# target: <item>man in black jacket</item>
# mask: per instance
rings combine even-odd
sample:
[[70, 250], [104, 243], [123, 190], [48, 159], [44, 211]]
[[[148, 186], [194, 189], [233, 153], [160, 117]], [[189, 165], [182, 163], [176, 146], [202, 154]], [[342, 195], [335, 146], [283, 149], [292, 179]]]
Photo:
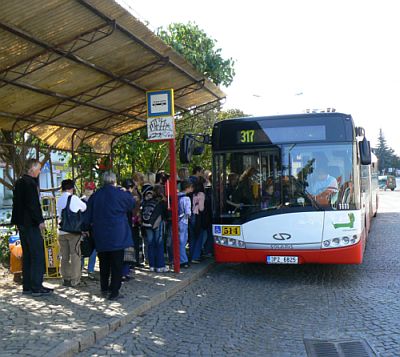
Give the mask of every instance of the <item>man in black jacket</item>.
[[40, 296], [49, 294], [54, 290], [43, 287], [43, 278], [45, 266], [45, 261], [43, 241], [41, 232], [45, 227], [39, 197], [39, 188], [37, 183], [37, 179], [41, 170], [41, 164], [36, 159], [30, 159], [27, 164], [27, 173], [18, 179], [15, 185], [13, 199], [13, 207], [11, 223], [17, 225], [19, 231], [23, 253], [23, 294], [31, 294], [34, 296]]

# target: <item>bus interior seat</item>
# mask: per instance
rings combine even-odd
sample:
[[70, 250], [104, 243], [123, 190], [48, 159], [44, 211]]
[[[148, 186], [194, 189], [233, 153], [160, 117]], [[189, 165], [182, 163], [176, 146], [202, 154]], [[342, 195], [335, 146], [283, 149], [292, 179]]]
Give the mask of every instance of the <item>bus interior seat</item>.
[[350, 195], [350, 187], [347, 187], [344, 192], [342, 199], [342, 203], [347, 204], [349, 203]]

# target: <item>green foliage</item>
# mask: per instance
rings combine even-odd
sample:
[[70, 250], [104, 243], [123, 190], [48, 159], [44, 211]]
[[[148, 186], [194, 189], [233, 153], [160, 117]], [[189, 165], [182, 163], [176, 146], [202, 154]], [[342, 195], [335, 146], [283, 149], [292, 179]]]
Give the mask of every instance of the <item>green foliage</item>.
[[[144, 173], [149, 172], [156, 172], [162, 169], [170, 173], [169, 160], [169, 150], [167, 142], [155, 143], [147, 141], [147, 128], [145, 127], [132, 133], [122, 136], [113, 148], [112, 152], [113, 170], [117, 175], [120, 182], [125, 178], [132, 177], [132, 173], [139, 171]], [[211, 135], [213, 126], [218, 121], [232, 118], [248, 116], [239, 110], [221, 111], [210, 106], [205, 113], [193, 116], [186, 114], [176, 120], [176, 149], [178, 152], [180, 140], [185, 133], [200, 134], [207, 134]], [[76, 172], [80, 174], [75, 176], [79, 187], [81, 182], [89, 180], [94, 180], [98, 186], [103, 172], [99, 167], [99, 162], [100, 158], [90, 154], [80, 154], [75, 156], [75, 162]], [[200, 156], [194, 156], [190, 167], [197, 165], [210, 169], [212, 164], [211, 151], [211, 147], [206, 144], [204, 154]], [[176, 167], [181, 167], [179, 160]], [[90, 148], [82, 148], [88, 152]], [[67, 164], [72, 165], [71, 161]]]
[[9, 266], [10, 258], [9, 242], [9, 238], [14, 232], [9, 225], [8, 228], [0, 232], [0, 262], [3, 266], [7, 267]]
[[[183, 134], [187, 133], [196, 134], [206, 134], [211, 135], [214, 124], [219, 121], [229, 119], [248, 116], [238, 109], [233, 109], [226, 111], [221, 111], [217, 109], [206, 111], [206, 112], [193, 118], [184, 118], [177, 122], [177, 140], [178, 146]], [[211, 145], [205, 145], [205, 149], [203, 154], [199, 156], [193, 156], [192, 159], [191, 167], [199, 165], [206, 169], [211, 169], [212, 165]]]
[[123, 136], [114, 147], [113, 154], [113, 164], [114, 170], [120, 178], [132, 177], [131, 176], [133, 172], [156, 172], [160, 169], [164, 169], [168, 160], [168, 143], [165, 142], [157, 143], [147, 141], [147, 129], [145, 126], [144, 128]]
[[400, 168], [400, 159], [395, 153], [393, 149], [387, 145], [382, 129], [380, 129], [378, 139], [378, 146], [375, 151], [375, 155], [377, 156], [378, 160], [378, 169], [380, 173], [386, 173], [388, 170], [388, 168]]
[[[111, 155], [100, 157], [90, 153], [90, 147], [79, 147], [86, 152], [75, 156], [74, 160], [74, 165], [76, 172], [75, 176], [78, 188], [82, 186], [85, 181], [95, 181], [97, 186], [101, 185], [102, 174], [108, 169], [108, 162], [112, 167], [112, 171], [116, 173], [119, 182], [126, 178], [130, 178], [134, 172], [155, 172], [160, 169], [165, 169], [168, 162], [168, 143], [164, 142], [160, 143], [147, 142], [147, 127], [122, 136], [114, 146]], [[67, 164], [72, 168], [72, 157]], [[104, 168], [101, 164], [105, 164]]]
[[247, 114], [246, 114], [242, 111], [238, 109], [230, 109], [226, 111], [220, 111], [218, 114], [218, 121], [222, 121], [222, 120], [238, 118], [244, 117], [248, 117], [251, 115]]
[[217, 85], [224, 84], [227, 88], [232, 82], [235, 74], [234, 67], [234, 60], [231, 58], [227, 59], [223, 59], [221, 55], [221, 49], [216, 48], [216, 41], [210, 37], [194, 23], [189, 22], [188, 24], [177, 23], [171, 24], [166, 29], [160, 28], [157, 29], [157, 35], [165, 42], [172, 47], [188, 61], [202, 74], [213, 81]]

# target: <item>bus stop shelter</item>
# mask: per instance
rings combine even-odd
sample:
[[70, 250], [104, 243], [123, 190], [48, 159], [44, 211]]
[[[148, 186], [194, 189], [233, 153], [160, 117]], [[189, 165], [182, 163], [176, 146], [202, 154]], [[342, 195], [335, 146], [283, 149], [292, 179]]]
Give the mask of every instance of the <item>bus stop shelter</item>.
[[214, 103], [218, 105], [225, 95], [218, 87], [198, 73], [191, 65], [125, 9], [113, 0], [16, 0], [2, 2], [0, 8], [0, 130], [29, 133], [37, 137], [54, 149], [73, 151], [83, 143], [89, 145], [95, 153], [109, 153], [113, 144], [123, 135], [136, 130], [146, 125], [146, 90], [173, 88], [175, 95], [175, 112], [179, 115], [189, 112], [195, 115]]

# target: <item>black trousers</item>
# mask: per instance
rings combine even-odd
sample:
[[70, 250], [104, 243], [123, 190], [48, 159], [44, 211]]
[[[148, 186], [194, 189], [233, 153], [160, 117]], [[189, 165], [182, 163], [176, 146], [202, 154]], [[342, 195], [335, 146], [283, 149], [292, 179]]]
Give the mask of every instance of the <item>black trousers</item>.
[[132, 227], [132, 236], [134, 244], [135, 258], [136, 263], [140, 263], [141, 262], [140, 257], [140, 251], [142, 251], [142, 255], [144, 258], [143, 247], [143, 240], [140, 231], [140, 227], [136, 226]]
[[39, 227], [29, 227], [18, 225], [18, 226], [23, 253], [23, 290], [40, 290], [42, 287], [43, 277], [45, 270], [45, 265], [44, 244]]
[[[101, 291], [110, 291], [110, 293], [114, 295], [118, 294], [119, 290], [121, 286], [124, 252], [124, 250], [116, 250], [118, 251], [102, 252], [98, 252], [99, 263], [100, 269], [100, 277]], [[111, 276], [111, 282], [110, 279], [110, 274]]]

